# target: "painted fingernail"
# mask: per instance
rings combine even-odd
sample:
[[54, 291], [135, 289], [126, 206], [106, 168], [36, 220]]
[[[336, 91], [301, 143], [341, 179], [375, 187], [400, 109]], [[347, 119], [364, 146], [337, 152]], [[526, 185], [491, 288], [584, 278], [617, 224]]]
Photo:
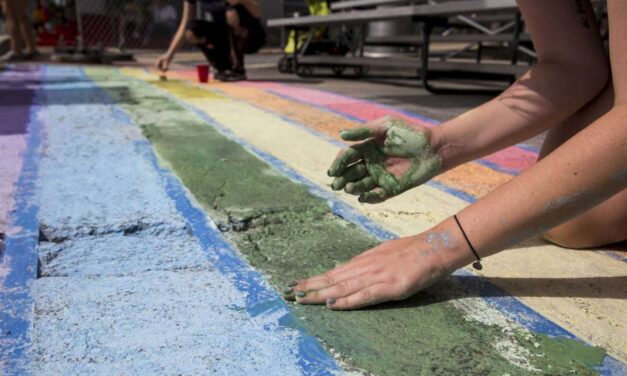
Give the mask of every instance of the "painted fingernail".
[[296, 291], [296, 294], [295, 292], [296, 297], [300, 297], [301, 298], [305, 297], [307, 293], [303, 291]]
[[358, 201], [362, 203], [365, 202], [365, 197], [362, 195], [361, 194], [358, 198]]
[[288, 295], [293, 293], [293, 288], [289, 287], [287, 288], [285, 288], [282, 290], [283, 294]]
[[332, 175], [332, 171], [330, 168], [327, 172], [327, 175], [330, 177], [334, 176]]
[[328, 305], [332, 305], [336, 303], [336, 299], [334, 298], [329, 298], [326, 300], [326, 304]]
[[299, 283], [296, 281], [292, 281], [286, 285], [289, 287], [293, 287], [297, 285]]

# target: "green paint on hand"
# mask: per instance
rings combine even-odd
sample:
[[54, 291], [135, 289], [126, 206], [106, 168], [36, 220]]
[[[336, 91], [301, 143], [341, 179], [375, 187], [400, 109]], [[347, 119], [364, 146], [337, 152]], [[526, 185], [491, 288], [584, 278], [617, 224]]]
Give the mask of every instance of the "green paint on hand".
[[[281, 286], [295, 287], [297, 278], [319, 274], [376, 245], [377, 241], [352, 224], [333, 214], [323, 200], [309, 194], [306, 187], [297, 184], [278, 174], [263, 162], [223, 136], [196, 116], [155, 91], [154, 87], [137, 81], [123, 79], [111, 70], [101, 68], [89, 69], [87, 73], [105, 75], [102, 83], [128, 87], [134, 101], [119, 101], [135, 122], [141, 126], [159, 156], [178, 176], [198, 201], [218, 223], [221, 230], [237, 247], [251, 265], [269, 277], [269, 281], [281, 292]], [[309, 331], [340, 356], [348, 370], [357, 369], [380, 375], [538, 375], [509, 361], [498, 346], [504, 336], [502, 327], [478, 322], [449, 302], [473, 297], [482, 282], [473, 287], [452, 278], [404, 301], [387, 303], [382, 310], [377, 308], [341, 313], [331, 311], [324, 306], [294, 305], [295, 314]], [[576, 341], [527, 334], [520, 328], [521, 334], [513, 337], [514, 345], [527, 351], [529, 364], [540, 370], [540, 374], [566, 374], [589, 375], [596, 374], [591, 369], [600, 364], [604, 354], [601, 349], [586, 346]], [[191, 87], [168, 80], [168, 89], [180, 94], [211, 99], [212, 93], [204, 96]], [[413, 138], [399, 133], [402, 140]], [[117, 91], [112, 88], [109, 93], [116, 97]]]
[[369, 128], [364, 127], [341, 132], [341, 137], [348, 141], [365, 140], [346, 149], [333, 162], [328, 174], [336, 177], [332, 185], [333, 189], [338, 190], [344, 188], [350, 183], [359, 183], [366, 175], [362, 173], [356, 173], [356, 167], [365, 168], [368, 180], [358, 184], [357, 190], [354, 184], [344, 190], [348, 193], [360, 195], [360, 202], [376, 203], [384, 201], [422, 184], [439, 174], [442, 170], [442, 162], [440, 156], [434, 151], [429, 142], [429, 136], [427, 132], [414, 129], [401, 119], [390, 118], [374, 139], [375, 132]]

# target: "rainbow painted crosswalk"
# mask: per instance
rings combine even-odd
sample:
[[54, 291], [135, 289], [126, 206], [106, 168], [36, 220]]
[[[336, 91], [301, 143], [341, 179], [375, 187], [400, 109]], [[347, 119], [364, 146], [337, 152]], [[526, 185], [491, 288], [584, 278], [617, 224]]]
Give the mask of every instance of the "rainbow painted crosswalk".
[[[362, 371], [377, 374], [462, 374], [465, 369], [477, 374], [624, 374], [627, 355], [627, 309], [624, 294], [627, 266], [617, 255], [596, 251], [569, 251], [534, 240], [485, 260], [481, 278], [464, 269], [444, 284], [388, 309], [336, 314], [321, 307], [293, 306], [281, 301], [275, 289], [300, 273], [317, 273], [386, 238], [416, 233], [431, 227], [532, 165], [537, 154], [526, 147], [513, 147], [446, 173], [428, 184], [381, 205], [363, 206], [351, 197], [331, 191], [325, 170], [344, 144], [337, 132], [384, 115], [396, 115], [426, 126], [438, 126], [433, 120], [377, 104], [315, 90], [273, 83], [212, 84], [201, 87], [188, 80], [186, 71], [164, 83], [145, 70], [127, 69], [41, 67], [14, 77], [36, 76], [32, 101], [26, 104], [28, 131], [22, 132], [23, 151], [14, 189], [6, 189], [17, 211], [7, 220], [15, 229], [8, 234], [0, 271], [3, 318], [0, 342], [0, 365], [9, 373], [42, 374], [113, 373], [197, 374], [209, 369], [222, 374], [329, 374]], [[15, 262], [18, 252], [28, 252], [22, 264]], [[30, 265], [29, 273], [16, 270]]]

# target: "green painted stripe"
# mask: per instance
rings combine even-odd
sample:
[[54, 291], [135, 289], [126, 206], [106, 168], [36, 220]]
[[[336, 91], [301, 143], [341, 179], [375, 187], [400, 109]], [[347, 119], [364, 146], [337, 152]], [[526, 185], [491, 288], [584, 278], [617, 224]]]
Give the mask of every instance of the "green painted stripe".
[[[218, 221], [221, 228], [254, 267], [263, 272], [278, 290], [292, 279], [319, 273], [376, 244], [375, 240], [350, 223], [334, 215], [324, 201], [308, 193], [306, 187], [293, 183], [237, 144], [227, 139], [195, 115], [158, 93], [149, 85], [120, 77], [107, 70], [90, 70], [91, 75], [101, 75], [101, 85], [122, 84], [129, 88], [133, 100], [120, 101], [133, 120], [141, 126], [163, 162], [170, 166], [204, 208]], [[380, 375], [458, 375], [462, 374], [509, 375], [534, 374], [515, 365], [504, 356], [513, 348], [526, 355], [528, 366], [554, 374], [595, 374], [589, 369], [600, 364], [604, 355], [603, 349], [588, 347], [574, 340], [556, 340], [525, 332], [520, 328], [505, 334], [500, 326], [475, 321], [451, 303], [455, 298], [475, 296], [471, 287], [461, 285], [457, 279], [451, 279], [405, 301], [388, 304], [379, 308], [350, 312], [332, 312], [321, 306], [293, 306], [295, 315], [300, 318], [309, 331], [340, 356], [348, 369], [360, 369]], [[498, 343], [509, 343], [500, 348]]]

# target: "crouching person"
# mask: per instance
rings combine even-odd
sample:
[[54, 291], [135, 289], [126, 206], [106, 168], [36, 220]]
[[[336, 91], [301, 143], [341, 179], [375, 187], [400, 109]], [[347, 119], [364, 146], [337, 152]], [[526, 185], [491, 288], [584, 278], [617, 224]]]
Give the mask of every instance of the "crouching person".
[[[157, 60], [157, 66], [162, 71], [166, 71], [174, 57], [177, 50], [185, 41], [194, 45], [203, 53], [216, 72], [214, 76], [218, 80], [231, 82], [247, 79], [243, 55], [257, 52], [265, 43], [265, 33], [260, 20], [261, 13], [259, 5], [256, 0], [193, 0], [185, 0], [183, 7], [183, 15], [178, 30], [173, 39], [167, 52]], [[199, 16], [195, 17], [198, 8]]]

